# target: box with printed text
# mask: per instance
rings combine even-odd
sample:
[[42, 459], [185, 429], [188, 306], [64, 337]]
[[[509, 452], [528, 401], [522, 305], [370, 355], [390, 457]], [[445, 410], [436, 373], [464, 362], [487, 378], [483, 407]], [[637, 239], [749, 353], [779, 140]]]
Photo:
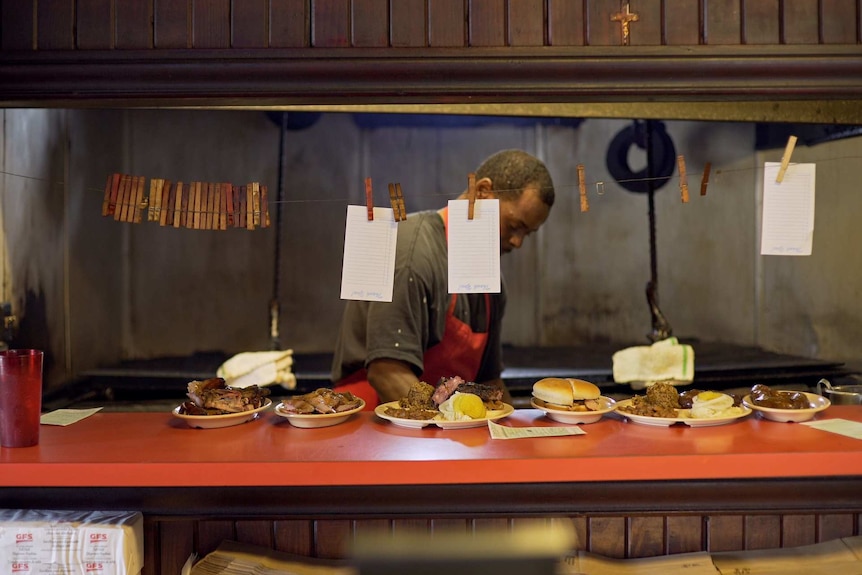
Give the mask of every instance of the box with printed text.
[[0, 510], [0, 573], [15, 575], [139, 575], [143, 566], [143, 515], [139, 512], [111, 511], [9, 510]]

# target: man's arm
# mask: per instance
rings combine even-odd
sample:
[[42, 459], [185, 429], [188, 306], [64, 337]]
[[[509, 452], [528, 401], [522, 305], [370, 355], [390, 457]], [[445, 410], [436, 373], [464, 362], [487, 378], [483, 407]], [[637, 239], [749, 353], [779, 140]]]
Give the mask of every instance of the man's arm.
[[490, 380], [481, 383], [493, 385], [499, 388], [503, 391], [503, 397], [502, 401], [507, 404], [512, 405], [512, 398], [510, 393], [507, 387], [501, 378], [498, 378]]
[[418, 378], [413, 372], [408, 363], [392, 359], [377, 359], [370, 363], [367, 370], [368, 381], [376, 391], [382, 403], [399, 400], [407, 395], [412, 384], [418, 382]]

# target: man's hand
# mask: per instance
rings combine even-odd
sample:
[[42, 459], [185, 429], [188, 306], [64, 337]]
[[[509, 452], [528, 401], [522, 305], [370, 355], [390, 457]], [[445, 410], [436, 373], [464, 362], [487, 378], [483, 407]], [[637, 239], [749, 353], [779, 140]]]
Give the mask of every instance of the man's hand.
[[399, 360], [387, 359], [379, 359], [371, 362], [368, 367], [367, 372], [368, 381], [378, 394], [381, 403], [385, 403], [406, 397], [411, 386], [419, 380], [408, 364]]

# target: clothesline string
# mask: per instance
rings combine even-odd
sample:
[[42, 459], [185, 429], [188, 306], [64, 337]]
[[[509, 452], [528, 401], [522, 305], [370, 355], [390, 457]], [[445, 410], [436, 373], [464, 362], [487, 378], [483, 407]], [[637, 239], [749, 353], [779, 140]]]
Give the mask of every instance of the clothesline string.
[[[586, 182], [588, 187], [597, 190], [606, 189], [608, 185], [639, 182], [679, 180], [679, 176], [669, 177], [635, 178], [616, 180], [612, 179], [608, 181], [600, 180], [594, 180]], [[303, 198], [276, 200], [267, 201], [269, 205], [312, 203], [342, 203], [355, 200], [360, 196], [354, 197], [324, 198]], [[762, 171], [763, 167], [754, 167], [750, 168], [736, 168], [711, 170], [709, 184], [714, 187], [723, 175], [754, 171]], [[64, 180], [54, 181], [39, 177], [0, 170], [0, 174], [25, 179], [44, 182], [54, 185], [65, 185]], [[862, 158], [862, 156], [843, 156], [810, 161], [806, 163], [822, 163], [834, 161], [857, 160]], [[555, 190], [573, 190], [576, 195], [579, 189], [579, 183], [570, 184], [565, 183], [554, 185]], [[408, 194], [414, 198], [451, 197], [452, 193], [430, 193], [428, 194]], [[687, 176], [691, 182], [701, 179], [704, 173], [688, 173]], [[104, 194], [104, 188], [86, 186], [84, 190]], [[495, 190], [500, 192], [517, 191], [515, 190]], [[597, 195], [603, 195], [606, 191], [600, 191]], [[790, 162], [790, 166], [799, 162]]]

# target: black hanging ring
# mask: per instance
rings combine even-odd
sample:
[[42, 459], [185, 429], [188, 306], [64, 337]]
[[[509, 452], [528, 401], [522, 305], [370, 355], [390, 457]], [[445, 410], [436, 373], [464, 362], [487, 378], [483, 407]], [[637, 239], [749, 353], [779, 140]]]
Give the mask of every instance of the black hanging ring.
[[[676, 163], [675, 147], [662, 122], [650, 121], [646, 122], [636, 122], [620, 131], [609, 144], [606, 156], [606, 164], [609, 172], [622, 187], [632, 192], [643, 193], [658, 189], [667, 183], [674, 172]], [[651, 174], [648, 166], [637, 172], [632, 171], [628, 163], [628, 153], [633, 144], [646, 151], [648, 130], [651, 149], [647, 154], [648, 161], [653, 160]]]

